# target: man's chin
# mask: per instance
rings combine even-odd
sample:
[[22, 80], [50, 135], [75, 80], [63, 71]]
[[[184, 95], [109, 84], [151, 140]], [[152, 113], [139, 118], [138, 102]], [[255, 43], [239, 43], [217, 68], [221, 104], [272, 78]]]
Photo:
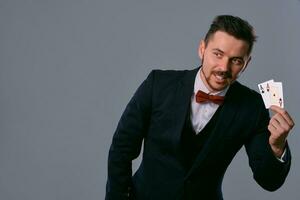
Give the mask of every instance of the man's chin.
[[[214, 92], [222, 91], [223, 90], [234, 81], [233, 80], [232, 78], [228, 78], [221, 80], [217, 79], [218, 78], [214, 77], [212, 78], [207, 81], [209, 82], [207, 82], [209, 86], [211, 91]], [[214, 79], [212, 79], [214, 78], [216, 78]]]
[[227, 82], [227, 81], [223, 83], [216, 83], [212, 85], [211, 83], [210, 85], [211, 89], [214, 89], [212, 90], [216, 92], [224, 90], [230, 83], [231, 82]]

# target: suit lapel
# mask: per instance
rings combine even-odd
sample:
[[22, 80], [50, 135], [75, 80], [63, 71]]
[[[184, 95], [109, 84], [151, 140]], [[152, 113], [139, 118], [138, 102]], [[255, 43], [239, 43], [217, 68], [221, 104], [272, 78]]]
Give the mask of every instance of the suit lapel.
[[239, 107], [238, 103], [236, 96], [236, 83], [233, 83], [230, 87], [226, 95], [225, 100], [223, 104], [219, 109], [220, 109], [220, 114], [217, 120], [216, 125], [210, 134], [211, 134], [211, 136], [205, 144], [195, 161], [189, 172], [188, 172], [186, 177], [187, 177], [197, 168], [203, 164], [209, 153], [213, 151], [219, 141], [221, 141], [223, 136], [225, 136], [225, 135], [229, 129], [229, 127], [233, 125], [233, 120], [238, 111], [238, 107]]
[[184, 124], [185, 122], [187, 112], [188, 114], [188, 109], [190, 109], [190, 103], [194, 88], [194, 84], [196, 75], [199, 69], [200, 68], [196, 68], [196, 69], [189, 71], [188, 70], [182, 80], [178, 83], [178, 86], [176, 90], [174, 102], [172, 110], [173, 110], [173, 118], [174, 126], [173, 124], [174, 141], [173, 139], [174, 143], [175, 151], [176, 149], [177, 151], [180, 146], [180, 142], [182, 130]]

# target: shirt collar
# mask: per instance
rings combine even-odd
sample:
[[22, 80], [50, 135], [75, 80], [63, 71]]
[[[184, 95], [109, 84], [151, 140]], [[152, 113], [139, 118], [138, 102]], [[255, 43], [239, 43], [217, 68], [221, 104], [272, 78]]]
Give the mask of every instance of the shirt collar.
[[228, 86], [222, 90], [220, 91], [214, 92], [210, 92], [206, 86], [205, 85], [201, 78], [200, 74], [201, 72], [201, 68], [200, 68], [197, 73], [195, 80], [194, 87], [194, 94], [197, 94], [198, 90], [200, 90], [204, 92], [209, 94], [221, 96], [225, 96], [229, 88], [229, 86]]

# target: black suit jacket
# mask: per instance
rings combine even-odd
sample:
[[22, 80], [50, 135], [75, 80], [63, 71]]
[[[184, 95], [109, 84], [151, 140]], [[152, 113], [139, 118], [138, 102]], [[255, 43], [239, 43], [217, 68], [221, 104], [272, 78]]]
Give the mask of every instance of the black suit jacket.
[[[176, 71], [172, 70], [166, 71], [156, 70], [151, 72], [147, 78], [137, 90], [127, 106], [119, 122], [110, 148], [108, 160], [108, 176], [106, 192], [106, 200], [136, 199], [140, 200], [205, 199], [222, 199], [221, 185], [225, 171], [235, 155], [243, 145], [245, 146], [253, 176], [257, 183], [265, 189], [271, 191], [278, 189], [284, 182], [290, 167], [291, 158], [289, 149], [287, 146], [286, 162], [282, 163], [274, 156], [268, 143], [269, 133], [267, 126], [269, 122], [269, 112], [265, 109], [262, 99], [258, 93], [242, 85], [236, 81], [229, 87], [224, 103], [220, 108], [220, 114], [211, 136], [197, 157], [190, 170], [186, 171], [182, 162], [181, 133], [190, 104], [196, 74], [199, 68], [192, 70]], [[143, 141], [144, 146], [141, 165], [132, 177], [132, 162], [140, 153]]]

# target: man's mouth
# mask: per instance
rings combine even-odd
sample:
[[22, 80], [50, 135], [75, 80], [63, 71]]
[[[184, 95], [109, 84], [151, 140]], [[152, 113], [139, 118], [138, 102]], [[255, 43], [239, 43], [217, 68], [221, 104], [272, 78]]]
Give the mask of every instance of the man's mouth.
[[217, 80], [222, 81], [226, 78], [223, 76], [222, 76], [215, 74], [215, 78], [216, 76]]
[[226, 71], [225, 72], [223, 71], [214, 71], [213, 73], [215, 76], [217, 80], [222, 81], [228, 81], [233, 78], [232, 77], [232, 76], [230, 72]]

